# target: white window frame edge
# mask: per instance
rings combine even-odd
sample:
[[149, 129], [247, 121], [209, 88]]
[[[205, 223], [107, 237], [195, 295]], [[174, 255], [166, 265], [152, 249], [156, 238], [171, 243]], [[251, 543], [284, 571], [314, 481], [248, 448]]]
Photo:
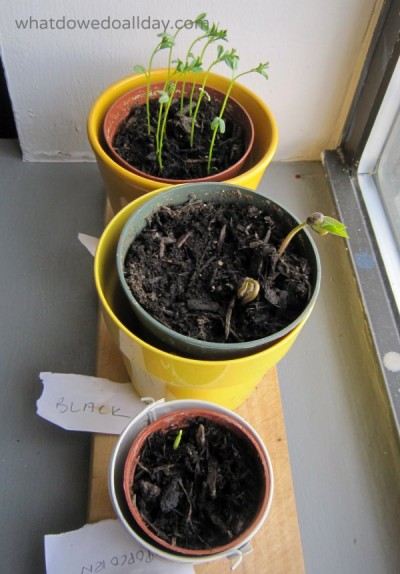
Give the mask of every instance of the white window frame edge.
[[[383, 250], [379, 247], [377, 238], [371, 222], [364, 195], [375, 198], [379, 195], [370, 190], [363, 195], [360, 187], [359, 164], [373, 127], [381, 130], [381, 145], [385, 144], [388, 128], [375, 121], [381, 109], [385, 96], [390, 97], [389, 87], [400, 56], [400, 0], [385, 0], [368, 51], [358, 85], [343, 132], [341, 143], [337, 149], [323, 151], [322, 160], [333, 199], [340, 219], [347, 225], [350, 237], [347, 241], [348, 255], [365, 315], [365, 326], [368, 331], [380, 376], [375, 380], [387, 397], [394, 427], [400, 441], [400, 312], [395, 300], [383, 258]], [[368, 173], [365, 162], [362, 166], [362, 178]], [[376, 213], [376, 204], [371, 203], [370, 208]], [[369, 170], [373, 181], [374, 164]], [[392, 125], [393, 117], [385, 119]], [[392, 83], [393, 93], [397, 84]]]
[[399, 110], [400, 78], [400, 60], [399, 58], [384, 98], [358, 166], [358, 181], [376, 238], [389, 281], [398, 308], [400, 311], [400, 253], [376, 185], [373, 175], [377, 168], [377, 164]]

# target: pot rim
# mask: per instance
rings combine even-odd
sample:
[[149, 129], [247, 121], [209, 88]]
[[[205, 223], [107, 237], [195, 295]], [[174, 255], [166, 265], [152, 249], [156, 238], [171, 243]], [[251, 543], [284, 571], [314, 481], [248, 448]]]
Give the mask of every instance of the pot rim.
[[[183, 188], [190, 188], [187, 195], [200, 191], [204, 184], [191, 183], [160, 190], [157, 195], [147, 198], [130, 216], [123, 226], [118, 243], [116, 257], [119, 280], [124, 292], [128, 299], [134, 313], [141, 316], [138, 320], [142, 321], [142, 317], [154, 330], [160, 332], [164, 338], [176, 340], [181, 346], [186, 345], [195, 351], [225, 352], [228, 354], [237, 351], [252, 351], [261, 346], [272, 346], [299, 326], [309, 315], [315, 303], [319, 292], [321, 280], [321, 265], [318, 251], [313, 239], [307, 229], [301, 230], [310, 246], [315, 258], [315, 279], [313, 291], [310, 299], [304, 309], [295, 320], [279, 331], [266, 337], [238, 343], [220, 343], [200, 340], [182, 334], [165, 326], [144, 309], [131, 292], [124, 278], [123, 265], [126, 253], [124, 246], [131, 221], [138, 218], [149, 206], [154, 207], [153, 211], [165, 204], [163, 199], [167, 194], [167, 198], [174, 196]], [[276, 201], [245, 187], [226, 183], [209, 182], [205, 185], [209, 189], [215, 188], [212, 194], [213, 196], [218, 188], [222, 191], [232, 192], [239, 190], [252, 198], [261, 198], [274, 205], [298, 224], [302, 222], [286, 208]]]

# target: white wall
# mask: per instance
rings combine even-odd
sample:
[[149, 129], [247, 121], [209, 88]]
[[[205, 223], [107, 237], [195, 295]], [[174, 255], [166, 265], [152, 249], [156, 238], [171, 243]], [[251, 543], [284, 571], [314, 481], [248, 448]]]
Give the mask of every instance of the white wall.
[[[153, 25], [160, 21], [193, 18], [204, 10], [211, 21], [216, 21], [229, 31], [230, 45], [237, 48], [243, 70], [266, 60], [270, 62], [270, 78], [268, 82], [259, 77], [246, 77], [243, 82], [266, 101], [276, 117], [280, 133], [280, 141], [276, 156], [277, 160], [317, 159], [322, 149], [336, 147], [379, 8], [384, 0], [248, 0], [245, 7], [243, 0], [175, 0], [169, 3], [156, 0], [61, 0], [57, 2], [46, 0], [7, 2], [3, 1], [0, 29], [0, 47], [16, 119], [21, 146], [26, 160], [35, 161], [84, 160], [92, 157], [86, 134], [86, 117], [92, 101], [109, 84], [130, 73], [136, 63], [146, 64], [156, 39], [154, 30], [65, 29], [75, 25], [72, 19], [127, 20], [137, 16], [147, 26], [149, 16]], [[30, 29], [17, 29], [16, 20], [34, 18]], [[189, 32], [185, 36], [189, 41], [194, 36]]]

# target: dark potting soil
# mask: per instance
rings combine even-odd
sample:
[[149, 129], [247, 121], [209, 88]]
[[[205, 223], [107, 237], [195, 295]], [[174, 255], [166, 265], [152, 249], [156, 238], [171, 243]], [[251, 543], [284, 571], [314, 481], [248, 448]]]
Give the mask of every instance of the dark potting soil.
[[227, 116], [225, 120], [226, 128], [223, 134], [218, 132], [215, 143], [210, 174], [207, 170], [209, 149], [212, 134], [211, 125], [214, 118], [219, 115], [220, 107], [214, 102], [203, 98], [199, 108], [199, 113], [197, 117], [193, 147], [190, 146], [190, 133], [192, 118], [189, 114], [189, 107], [186, 99], [184, 112], [180, 112], [180, 102], [177, 98], [172, 104], [169, 112], [162, 155], [163, 159], [163, 169], [159, 167], [156, 155], [155, 137], [157, 126], [158, 109], [159, 105], [155, 100], [150, 100], [151, 120], [151, 132], [149, 136], [148, 132], [146, 106], [142, 105], [133, 107], [127, 119], [120, 127], [114, 138], [113, 147], [124, 160], [137, 169], [150, 175], [169, 179], [184, 180], [201, 178], [221, 172], [236, 163], [243, 155], [245, 151], [245, 136], [243, 128], [240, 124], [234, 122]]
[[[280, 259], [277, 251], [288, 229], [283, 229], [267, 211], [250, 204], [226, 204], [196, 200], [179, 207], [162, 207], [153, 214], [147, 225], [131, 245], [125, 260], [125, 276], [128, 286], [141, 305], [154, 317], [166, 326], [180, 333], [200, 340], [232, 343], [259, 339], [276, 333], [296, 319], [306, 307], [312, 292], [312, 276], [308, 260], [296, 254], [296, 237]], [[242, 305], [236, 297], [238, 288], [246, 276], [259, 280], [260, 291], [255, 301]]]
[[175, 546], [190, 549], [206, 549], [226, 544], [243, 532], [253, 519], [258, 509], [260, 492], [265, 480], [262, 474], [260, 461], [256, 457], [255, 450], [226, 428], [201, 417], [195, 417], [184, 428], [178, 448], [174, 449], [173, 444], [178, 433], [176, 428], [164, 433], [158, 431], [149, 437], [143, 447], [134, 483], [133, 492], [140, 513], [148, 526], [157, 536]]

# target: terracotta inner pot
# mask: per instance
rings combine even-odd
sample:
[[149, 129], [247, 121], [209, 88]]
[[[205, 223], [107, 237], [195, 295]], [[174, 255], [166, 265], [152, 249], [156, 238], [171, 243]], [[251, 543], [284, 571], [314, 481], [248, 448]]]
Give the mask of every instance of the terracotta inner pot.
[[[124, 94], [113, 103], [106, 114], [103, 127], [105, 139], [110, 156], [120, 165], [129, 171], [142, 177], [167, 184], [180, 184], [195, 181], [224, 181], [238, 175], [242, 169], [251, 151], [254, 141], [254, 125], [247, 111], [233, 98], [229, 98], [224, 115], [243, 126], [245, 134], [245, 152], [239, 160], [227, 169], [216, 174], [194, 180], [185, 180], [164, 178], [148, 174], [134, 167], [124, 160], [116, 151], [113, 146], [114, 138], [121, 124], [128, 116], [133, 106], [138, 106], [146, 103], [147, 90], [145, 85]], [[207, 91], [214, 100], [222, 104], [225, 94], [212, 88], [207, 87]], [[151, 85], [151, 95], [156, 95], [158, 90], [164, 89], [164, 82]], [[192, 83], [185, 83], [185, 94], [190, 94]], [[178, 84], [175, 94], [178, 98], [182, 91]]]
[[[271, 479], [268, 462], [259, 443], [249, 430], [237, 421], [224, 414], [211, 412], [207, 410], [197, 409], [188, 411], [179, 411], [163, 416], [145, 428], [136, 438], [128, 454], [125, 465], [123, 486], [127, 503], [134, 520], [147, 538], [154, 544], [175, 554], [198, 556], [211, 555], [224, 552], [232, 548], [238, 547], [249, 538], [251, 532], [262, 519], [267, 507], [271, 490]], [[188, 425], [190, 420], [198, 417], [203, 417], [218, 425], [223, 426], [243, 440], [248, 441], [249, 450], [253, 451], [260, 479], [260, 491], [258, 505], [253, 517], [245, 530], [227, 544], [212, 548], [200, 549], [189, 549], [173, 545], [154, 534], [142, 517], [136, 505], [135, 499], [132, 501], [132, 486], [143, 446], [149, 436], [158, 431], [166, 432], [177, 429], [181, 429]]]

